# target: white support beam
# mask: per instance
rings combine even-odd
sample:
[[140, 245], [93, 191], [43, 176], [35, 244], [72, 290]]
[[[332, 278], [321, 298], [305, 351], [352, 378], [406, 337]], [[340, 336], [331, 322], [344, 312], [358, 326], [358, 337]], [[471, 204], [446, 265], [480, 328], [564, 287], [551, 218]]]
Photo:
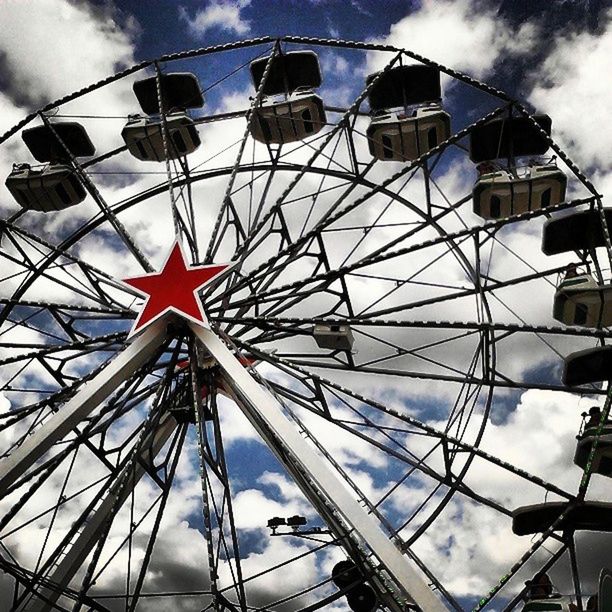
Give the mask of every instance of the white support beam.
[[[278, 440], [273, 443], [283, 444], [288, 455], [313, 482], [312, 489], [303, 491], [308, 498], [322, 494], [327, 500], [333, 504], [346, 523], [356, 532], [386, 569], [398, 588], [402, 590], [406, 597], [413, 601], [425, 612], [444, 612], [446, 608], [412, 565], [408, 558], [404, 556], [382, 530], [377, 521], [353, 497], [347, 488], [308, 442], [300, 434], [296, 427], [283, 413], [279, 402], [255, 380], [214, 332], [191, 323], [194, 333], [218, 363], [229, 383], [246, 401], [238, 404], [250, 421], [261, 431], [256, 424], [258, 419], [262, 420]], [[288, 470], [292, 471], [291, 466], [287, 466]]]
[[166, 322], [159, 321], [150, 326], [93, 378], [85, 383], [73, 398], [69, 401], [30, 435], [11, 454], [0, 462], [0, 499], [4, 496], [11, 484], [22, 475], [59, 440], [65, 436], [83, 419], [89, 414], [139, 368], [146, 363], [158, 348], [165, 335]]
[[[146, 472], [145, 466], [151, 457], [156, 457], [177, 428], [177, 421], [168, 413], [164, 413], [156, 430], [148, 435], [142, 443], [141, 457], [142, 461], [137, 460], [125, 467], [100, 504], [88, 518], [81, 531], [70, 544], [68, 549], [55, 568], [46, 578], [53, 585], [53, 589], [46, 587], [39, 591], [46, 601], [36, 596], [26, 599], [17, 610], [21, 612], [46, 612], [53, 609], [52, 604], [56, 603], [61, 595], [61, 590], [67, 586], [95, 546], [113, 509], [121, 507]], [[127, 485], [123, 484], [127, 478]]]

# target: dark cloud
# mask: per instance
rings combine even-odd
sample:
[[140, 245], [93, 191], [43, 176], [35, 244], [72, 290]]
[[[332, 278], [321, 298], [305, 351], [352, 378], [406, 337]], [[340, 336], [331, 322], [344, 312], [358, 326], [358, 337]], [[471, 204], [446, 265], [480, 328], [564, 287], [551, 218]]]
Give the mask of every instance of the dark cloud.
[[503, 0], [499, 6], [499, 14], [515, 23], [520, 23], [528, 20], [545, 18], [549, 32], [562, 32], [568, 29], [588, 29], [595, 32], [600, 26], [605, 4], [600, 0], [553, 0], [549, 1], [517, 0]]

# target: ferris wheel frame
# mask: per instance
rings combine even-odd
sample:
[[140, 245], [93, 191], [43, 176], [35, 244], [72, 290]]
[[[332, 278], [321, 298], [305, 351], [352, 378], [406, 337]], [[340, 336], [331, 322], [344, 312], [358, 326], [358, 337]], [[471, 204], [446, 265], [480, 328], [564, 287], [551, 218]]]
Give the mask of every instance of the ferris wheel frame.
[[[24, 212], [17, 213], [3, 223], [5, 239], [24, 240], [48, 249], [49, 254], [42, 260], [31, 260], [25, 262], [30, 271], [28, 278], [9, 299], [4, 300], [5, 309], [2, 315], [5, 321], [14, 306], [30, 304], [21, 298], [37, 279], [46, 275], [57, 259], [61, 258], [72, 262], [111, 287], [116, 284], [112, 277], [70, 253], [69, 249], [97, 226], [108, 221], [144, 270], [149, 272], [154, 269], [116, 215], [138, 203], [168, 190], [170, 194], [177, 236], [183, 236], [196, 260], [199, 252], [195, 239], [195, 227], [190, 228], [193, 236], [189, 236], [189, 215], [182, 216], [175, 210], [177, 206], [174, 191], [182, 192], [201, 180], [216, 176], [229, 176], [229, 183], [218, 213], [210, 242], [203, 261], [209, 264], [217, 255], [220, 241], [228, 227], [232, 226], [243, 241], [235, 251], [239, 261], [247, 255], [254, 241], [258, 244], [266, 238], [260, 234], [270, 218], [280, 210], [285, 199], [306, 172], [345, 179], [351, 174], [346, 191], [333, 210], [328, 212], [316, 227], [300, 236], [298, 240], [292, 240], [290, 236], [283, 236], [284, 247], [277, 252], [272, 260], [266, 261], [247, 275], [235, 274], [227, 285], [235, 292], [251, 289], [253, 297], [242, 298], [232, 306], [244, 314], [257, 303], [280, 296], [275, 312], [300, 299], [300, 294], [293, 298], [285, 295], [288, 289], [312, 294], [318, 291], [327, 291], [330, 281], [338, 278], [339, 271], [320, 262], [316, 274], [286, 286], [272, 287], [270, 279], [277, 276], [281, 267], [300, 257], [300, 249], [321, 232], [321, 228], [360, 205], [368, 198], [375, 194], [383, 194], [400, 201], [409, 209], [421, 216], [427, 224], [439, 231], [439, 237], [427, 241], [428, 246], [440, 243], [451, 246], [466, 238], [476, 238], [477, 245], [485, 241], [499, 228], [584, 204], [601, 211], [601, 197], [590, 182], [562, 150], [546, 135], [549, 145], [592, 195], [588, 197], [577, 199], [548, 208], [488, 222], [476, 228], [470, 227], [450, 233], [439, 225], [439, 221], [446, 213], [433, 213], [431, 200], [427, 202], [427, 213], [393, 190], [393, 184], [401, 177], [410, 175], [452, 144], [461, 140], [474, 128], [511, 109], [523, 116], [530, 118], [529, 112], [520, 104], [498, 90], [411, 52], [389, 46], [297, 37], [285, 37], [277, 39], [270, 37], [263, 37], [257, 39], [164, 56], [154, 61], [140, 64], [53, 103], [30, 115], [0, 138], [0, 144], [17, 132], [36, 117], [40, 117], [46, 125], [51, 125], [44, 113], [98, 88], [148, 67], [154, 67], [159, 81], [160, 63], [199, 57], [223, 51], [261, 45], [274, 45], [269, 57], [273, 57], [280, 44], [303, 44], [330, 47], [393, 52], [434, 67], [451, 77], [495, 96], [503, 101], [504, 105], [453, 135], [379, 184], [368, 180], [363, 173], [355, 171], [360, 165], [355, 156], [352, 174], [314, 166], [314, 161], [332, 140], [337, 130], [344, 129], [356, 114], [368, 91], [367, 86], [348, 109], [335, 109], [342, 116], [334, 129], [327, 133], [306, 164], [284, 164], [273, 157], [269, 163], [250, 167], [242, 162], [243, 152], [249, 136], [249, 122], [252, 118], [252, 111], [261, 100], [263, 88], [259, 88], [246, 115], [247, 125], [236, 162], [233, 166], [217, 169], [195, 176], [173, 177], [167, 161], [168, 180], [157, 187], [113, 206], [108, 206], [85, 170], [97, 162], [121, 153], [119, 148], [82, 165], [73, 157], [72, 161], [90, 194], [100, 209], [100, 213], [57, 247], [46, 242], [16, 224]], [[477, 332], [482, 336], [483, 352], [488, 351], [487, 366], [490, 377], [440, 375], [438, 379], [446, 382], [489, 387], [489, 392], [485, 405], [481, 426], [473, 443], [463, 442], [460, 438], [438, 430], [410, 416], [400, 414], [358, 394], [351, 394], [356, 398], [378, 408], [389, 411], [393, 416], [419, 428], [439, 441], [438, 446], [447, 454], [450, 446], [456, 450], [461, 449], [470, 455], [458, 475], [452, 472], [451, 463], [446, 474], [439, 474], [415, 461], [414, 466], [425, 471], [429, 476], [448, 486], [448, 493], [413, 536], [412, 542], [429, 527], [454, 494], [458, 492], [500, 511], [507, 513], [500, 505], [479, 495], [465, 486], [463, 479], [475, 457], [483, 458], [528, 480], [574, 503], [579, 498], [543, 480], [496, 458], [478, 448], [487, 422], [494, 388], [503, 388], [567, 390], [563, 385], [539, 383], [526, 384], [496, 377], [495, 364], [495, 332], [510, 334], [526, 331], [530, 333], [605, 338], [606, 333], [559, 327], [500, 324], [494, 322], [488, 312], [488, 319], [477, 323]], [[384, 316], [391, 316], [406, 309], [400, 306], [395, 308], [379, 309], [365, 319], [357, 316], [300, 318], [259, 315], [260, 317], [240, 317], [240, 325], [248, 325], [261, 330], [261, 338], [276, 338], [297, 333], [302, 333], [314, 323], [344, 322], [350, 325], [364, 325], [374, 327], [412, 326], [434, 329], [474, 329], [474, 325], [467, 322], [422, 321], [416, 322], [380, 319]], [[235, 179], [242, 172], [284, 172], [293, 173], [293, 177], [274, 206], [265, 213], [260, 210], [248, 232], [240, 229], [238, 221], [239, 215], [234, 206], [231, 197]], [[236, 323], [236, 317], [223, 315], [228, 305], [223, 303], [222, 295], [212, 296], [207, 305], [207, 311], [216, 324], [225, 324], [223, 340], [235, 349], [248, 351], [255, 356], [270, 362], [279, 368], [305, 378], [312, 389], [322, 385], [345, 393], [347, 389], [308, 369], [320, 364], [307, 359], [307, 355], [298, 356], [297, 362], [260, 350], [248, 341], [226, 335]], [[203, 342], [201, 330], [197, 329], [195, 333], [212, 355], [216, 357], [224, 372], [224, 380], [231, 389], [236, 383], [238, 370], [232, 370], [234, 374], [228, 381], [228, 372], [223, 366], [223, 359], [228, 359], [232, 354], [224, 343], [209, 338]], [[357, 268], [391, 259], [399, 252], [406, 253], [424, 248], [422, 244], [391, 250], [388, 244], [379, 252], [375, 252], [353, 266]], [[85, 306], [81, 312], [103, 317], [117, 315], [130, 319], [134, 314], [111, 306], [94, 308]], [[468, 292], [483, 298], [483, 309], [486, 314], [486, 297], [483, 292], [480, 271], [474, 268], [465, 258], [463, 263], [475, 280], [474, 285]], [[437, 609], [430, 598], [431, 591], [426, 589], [427, 595], [420, 595], [426, 591], [405, 586], [405, 595], [412, 596], [423, 609]], [[120, 333], [94, 340], [94, 344], [108, 348], [121, 347], [125, 336]], [[534, 546], [530, 547], [529, 554], [511, 569], [511, 575], [517, 572], [544, 541], [554, 535], [552, 526]], [[325, 366], [331, 370], [349, 370], [355, 365], [349, 353], [344, 360], [336, 358]], [[10, 455], [2, 464], [4, 474], [17, 474], [21, 468], [16, 459], [17, 455]], [[341, 208], [340, 204], [353, 191], [355, 183], [369, 190], [366, 194]], [[443, 585], [430, 573], [425, 572], [428, 578], [447, 599], [447, 603], [458, 605], [452, 596], [446, 592]], [[109, 364], [115, 364], [122, 375], [127, 373], [123, 359], [129, 359], [129, 348], [122, 352]], [[397, 370], [365, 365], [362, 370], [370, 373], [398, 375]], [[359, 553], [359, 546], [353, 543], [348, 545], [351, 554], [359, 558], [360, 563], [370, 566], [367, 556]], [[202, 118], [201, 123], [223, 120], [233, 116], [243, 116], [244, 112]], [[25, 576], [15, 567], [3, 562], [3, 568], [27, 584]], [[244, 409], [254, 392], [254, 387], [249, 386], [250, 393], [242, 393], [237, 403]], [[284, 391], [285, 395], [293, 400], [300, 399], [289, 390], [277, 386], [270, 388], [277, 396]], [[484, 606], [505, 584], [507, 577], [480, 602]], [[86, 387], [104, 373], [109, 376], [110, 365], [89, 377]], [[144, 359], [152, 355], [156, 347], [152, 344], [139, 355]], [[308, 490], [308, 478], [294, 474], [296, 481]], [[383, 581], [372, 573], [374, 583], [379, 591], [384, 591]], [[399, 375], [421, 379], [424, 375], [418, 372], [405, 372]], [[66, 404], [81, 405], [81, 391]], [[83, 590], [76, 597], [83, 603], [92, 604]], [[79, 312], [79, 308], [69, 305], [63, 305], [60, 310]], [[350, 304], [350, 298], [345, 288], [345, 294], [339, 299]], [[543, 273], [535, 272], [532, 278], [537, 278], [543, 274], [550, 275], [552, 270], [547, 270]], [[29, 448], [25, 442], [19, 447], [24, 456]], [[580, 388], [573, 391], [593, 393], [593, 388]], [[179, 358], [176, 348], [171, 363], [176, 364]], [[116, 385], [117, 380], [109, 378], [108, 389]], [[279, 437], [277, 432], [268, 438], [268, 445], [276, 436], [277, 442]], [[194, 389], [194, 401], [196, 405], [201, 402]], [[457, 256], [461, 257], [461, 249], [450, 249]], [[38, 451], [47, 449], [32, 442], [29, 446], [36, 446]], [[302, 445], [300, 452], [308, 453], [308, 445]], [[341, 272], [351, 271], [351, 265], [346, 265]], [[63, 435], [70, 430], [59, 428], [58, 432]], [[260, 423], [260, 416], [254, 416], [252, 421]], [[552, 272], [562, 272], [566, 266], [562, 266]], [[595, 262], [596, 271], [601, 278], [601, 271]], [[334, 523], [333, 515], [329, 515], [328, 523]], [[566, 544], [558, 550], [565, 551], [570, 545]], [[141, 363], [129, 374], [136, 374]], [[424, 571], [423, 564], [416, 560], [417, 565]], [[316, 499], [316, 495], [310, 492], [310, 500]], [[557, 552], [552, 558], [557, 559], [562, 553]], [[232, 357], [233, 361], [226, 362], [236, 365], [236, 358]], [[136, 598], [132, 600], [131, 609], [134, 609]], [[464, 199], [448, 210], [464, 203]], [[0, 486], [7, 484], [0, 477]], [[139, 456], [137, 446], [133, 457]], [[261, 401], [258, 406], [260, 410], [265, 402]], [[39, 583], [44, 584], [45, 580], [39, 577]], [[407, 551], [411, 541], [405, 543]], [[172, 430], [164, 440], [168, 441]], [[100, 399], [95, 395], [92, 402]], [[394, 551], [398, 550], [395, 545], [391, 545]], [[426, 377], [437, 378], [428, 373]], [[318, 512], [326, 514], [320, 507]], [[425, 607], [421, 601], [428, 601]], [[236, 534], [232, 528], [232, 538]], [[598, 393], [608, 394], [607, 390]], [[146, 438], [144, 429], [141, 435]], [[180, 435], [184, 438], [184, 430]], [[420, 600], [420, 596], [428, 598]], [[341, 538], [337, 531], [336, 537]], [[302, 398], [302, 403], [308, 402]], [[197, 367], [192, 363], [191, 368]], [[14, 464], [10, 462], [12, 456]]]

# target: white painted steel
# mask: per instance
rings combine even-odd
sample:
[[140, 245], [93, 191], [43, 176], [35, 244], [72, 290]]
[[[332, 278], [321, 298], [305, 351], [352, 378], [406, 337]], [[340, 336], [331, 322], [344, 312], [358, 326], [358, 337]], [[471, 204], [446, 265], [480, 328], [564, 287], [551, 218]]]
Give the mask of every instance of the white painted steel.
[[[53, 590], [45, 588], [40, 591], [41, 595], [46, 601], [37, 597], [26, 601], [17, 610], [31, 612], [46, 612], [53, 609], [52, 604], [56, 603], [61, 594], [61, 589], [67, 586], [93, 549], [105, 526], [106, 521], [115, 506], [121, 507], [146, 472], [145, 465], [151, 457], [155, 457], [161, 450], [176, 429], [178, 423], [168, 412], [162, 417], [155, 432], [146, 437], [142, 445], [141, 457], [144, 461], [136, 461], [126, 467], [117, 478], [100, 505], [87, 520], [83, 529], [71, 544], [69, 549], [55, 569], [47, 578], [54, 586]], [[128, 485], [122, 485], [128, 478]]]
[[239, 406], [255, 426], [257, 419], [262, 419], [286, 449], [291, 457], [312, 480], [316, 487], [311, 491], [303, 491], [307, 497], [323, 494], [335, 507], [349, 526], [353, 528], [383, 565], [398, 587], [425, 612], [442, 612], [447, 609], [413, 567], [410, 562], [387, 537], [377, 522], [353, 497], [338, 477], [300, 434], [293, 423], [284, 415], [278, 402], [255, 380], [214, 332], [194, 324], [190, 324], [193, 331], [205, 347], [216, 360], [231, 384], [248, 400], [248, 404], [239, 401]]
[[0, 498], [4, 496], [9, 486], [24, 473], [56, 442], [66, 435], [151, 357], [165, 335], [166, 322], [160, 320], [150, 326], [135, 338], [133, 342], [93, 378], [82, 386], [78, 393], [37, 429], [8, 457], [0, 461]]

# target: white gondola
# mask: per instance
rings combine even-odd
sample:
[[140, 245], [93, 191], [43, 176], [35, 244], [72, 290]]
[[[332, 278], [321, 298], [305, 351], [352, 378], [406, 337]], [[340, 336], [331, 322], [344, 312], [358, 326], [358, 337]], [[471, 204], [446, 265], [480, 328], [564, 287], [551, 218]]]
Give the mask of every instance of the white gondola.
[[564, 279], [559, 285], [555, 294], [554, 300], [553, 317], [557, 320], [567, 325], [577, 325], [590, 328], [607, 327], [612, 325], [612, 284], [600, 286], [590, 274], [581, 274], [580, 275]]
[[565, 174], [553, 163], [528, 167], [524, 175], [516, 176], [505, 170], [500, 170], [483, 174], [479, 177], [474, 186], [473, 192], [474, 212], [485, 219], [497, 219], [556, 205], [564, 201], [567, 181]]
[[85, 199], [86, 193], [74, 169], [67, 165], [59, 164], [51, 164], [34, 168], [25, 164], [15, 164], [5, 183], [9, 191], [22, 208], [44, 212], [51, 212], [64, 209], [78, 204]]
[[341, 324], [316, 324], [313, 331], [313, 335], [318, 346], [325, 349], [351, 351], [353, 346], [354, 340], [350, 326]]
[[450, 115], [444, 111], [440, 105], [436, 104], [418, 107], [409, 115], [402, 111], [396, 111], [382, 112], [373, 118], [367, 131], [370, 154], [377, 159], [385, 161], [411, 161], [426, 153], [450, 137]]
[[[596, 437], [598, 426], [587, 426], [578, 438], [578, 442], [574, 458], [574, 463], [585, 469], [592, 450], [595, 446], [595, 451], [592, 458], [591, 472], [601, 474], [608, 477], [612, 477], [612, 423], [608, 422], [603, 427], [599, 437]], [[597, 446], [594, 445], [597, 438]]]
[[326, 117], [323, 105], [322, 99], [307, 87], [300, 87], [293, 92], [281, 98], [264, 98], [261, 105], [254, 110], [254, 115], [250, 127], [251, 134], [255, 140], [269, 144], [284, 144], [298, 141], [318, 133], [326, 123]]
[[[149, 117], [137, 114], [130, 116], [128, 122], [122, 130], [122, 137], [132, 155], [142, 161], [166, 161], [162, 129], [162, 119], [158, 116]], [[194, 152], [201, 144], [197, 130], [192, 119], [184, 112], [169, 114], [166, 118], [168, 132], [167, 147], [169, 159], [175, 159]]]
[[573, 609], [568, 601], [560, 596], [542, 599], [534, 599], [526, 603], [521, 612], [573, 612]]

